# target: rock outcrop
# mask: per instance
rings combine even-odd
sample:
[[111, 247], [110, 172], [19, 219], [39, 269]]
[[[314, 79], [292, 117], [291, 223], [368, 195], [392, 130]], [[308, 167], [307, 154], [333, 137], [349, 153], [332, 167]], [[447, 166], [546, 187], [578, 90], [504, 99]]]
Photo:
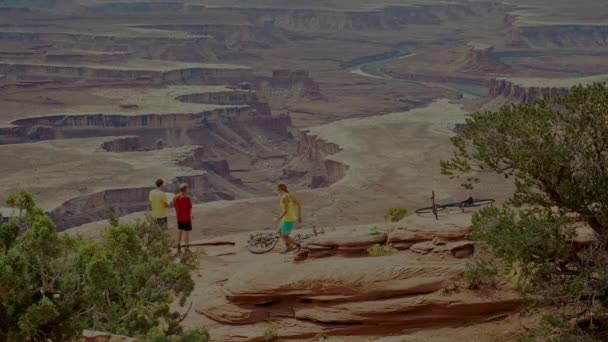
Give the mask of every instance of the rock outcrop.
[[443, 291], [458, 281], [464, 270], [465, 262], [455, 259], [449, 260], [417, 260], [413, 254], [400, 254], [375, 258], [369, 257], [352, 259], [330, 258], [291, 265], [281, 261], [265, 262], [265, 271], [261, 273], [258, 267], [244, 267], [231, 276], [223, 287], [225, 297], [199, 305], [195, 311], [221, 323], [232, 325], [251, 324], [267, 321], [289, 320], [290, 324], [307, 322], [315, 324], [297, 331], [300, 336], [321, 331], [328, 335], [385, 335], [407, 329], [440, 327], [477, 322], [515, 310], [522, 304], [515, 294], [507, 294], [501, 297], [486, 297], [459, 289], [453, 295]]
[[519, 85], [504, 79], [491, 79], [489, 86], [489, 96], [492, 98], [499, 98], [503, 99], [505, 103], [518, 103], [531, 102], [535, 100], [543, 98], [546, 95], [550, 97], [558, 95], [565, 95], [569, 92], [569, 88], [565, 87], [554, 87], [550, 86], [551, 81], [547, 80], [548, 86], [543, 87], [527, 86]]
[[403, 251], [409, 251], [419, 254], [437, 254], [459, 258], [465, 258], [474, 254], [474, 243], [468, 240], [468, 236], [471, 232], [471, 228], [451, 227], [438, 229], [429, 228], [413, 229], [399, 229], [390, 233], [341, 236], [329, 238], [317, 238], [303, 243], [301, 249], [293, 260], [300, 261], [310, 258], [321, 258], [333, 256], [364, 256], [368, 254], [368, 249], [373, 246], [389, 244], [392, 248]]
[[511, 44], [518, 46], [522, 46], [545, 48], [568, 48], [579, 47], [592, 48], [594, 47], [599, 48], [608, 46], [608, 25], [559, 24], [553, 25], [544, 25], [516, 26], [511, 29]]
[[288, 164], [283, 173], [283, 178], [292, 181], [304, 181], [310, 188], [317, 188], [326, 187], [342, 179], [347, 174], [348, 166], [342, 163], [328, 158], [342, 149], [336, 144], [329, 142], [309, 133], [309, 131], [303, 130], [299, 132], [296, 149], [295, 158]]
[[460, 72], [482, 74], [506, 74], [510, 71], [510, 67], [502, 62], [494, 53], [494, 47], [472, 44], [468, 52], [462, 65], [459, 70]]
[[[126, 53], [136, 58], [150, 58], [190, 62], [211, 61], [217, 60], [213, 50], [220, 51], [220, 47], [213, 43], [212, 37], [196, 35], [174, 34], [156, 34], [152, 31], [149, 35], [143, 29], [142, 32], [121, 32], [114, 34], [92, 34], [77, 32], [15, 31], [6, 31], [0, 32], [0, 41], [24, 43], [37, 46], [46, 45], [51, 46], [56, 49], [94, 51], [99, 51], [111, 53]], [[65, 60], [60, 60], [65, 63]]]
[[111, 152], [131, 152], [141, 150], [139, 138], [137, 137], [125, 137], [123, 138], [119, 138], [109, 141], [102, 143], [101, 147], [106, 151]]
[[144, 61], [141, 68], [114, 66], [54, 64], [44, 64], [9, 62], [0, 62], [0, 73], [6, 75], [18, 75], [22, 78], [33, 77], [50, 77], [68, 80], [101, 84], [110, 82], [114, 84], [140, 84], [151, 85], [174, 84], [204, 84], [208, 85], [215, 84], [238, 83], [253, 77], [252, 70], [244, 67], [223, 67], [187, 65], [182, 66], [178, 65], [159, 68], [154, 67], [146, 68]]
[[259, 76], [255, 78], [254, 85], [257, 92], [265, 99], [269, 101], [278, 96], [282, 101], [288, 98], [303, 98], [311, 100], [321, 100], [322, 96], [319, 84], [310, 76], [308, 71], [304, 70], [274, 70], [271, 77]]

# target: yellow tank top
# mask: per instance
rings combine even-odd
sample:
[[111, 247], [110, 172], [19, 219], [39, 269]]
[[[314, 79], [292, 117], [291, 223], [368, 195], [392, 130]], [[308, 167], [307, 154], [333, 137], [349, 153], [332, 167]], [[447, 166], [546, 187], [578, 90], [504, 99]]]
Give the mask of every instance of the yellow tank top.
[[287, 198], [289, 201], [287, 206], [287, 210], [286, 215], [281, 219], [284, 221], [289, 222], [293, 222], [297, 220], [296, 215], [294, 209], [294, 204], [292, 195], [288, 193], [282, 195], [280, 205], [281, 211], [284, 209], [283, 204], [284, 199]]

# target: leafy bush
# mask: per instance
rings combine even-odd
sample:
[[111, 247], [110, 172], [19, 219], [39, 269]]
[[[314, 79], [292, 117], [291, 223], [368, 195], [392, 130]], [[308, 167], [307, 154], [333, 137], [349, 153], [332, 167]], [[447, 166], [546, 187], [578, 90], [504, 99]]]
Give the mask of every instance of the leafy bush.
[[541, 320], [539, 326], [526, 333], [520, 335], [520, 342], [543, 342], [547, 341], [556, 342], [599, 342], [606, 341], [607, 336], [595, 335], [593, 332], [589, 333], [576, 327], [564, 321], [561, 317], [553, 315], [545, 315]]
[[110, 225], [111, 226], [118, 226], [120, 223], [120, 211], [116, 208], [110, 207], [107, 203], [104, 203], [104, 213], [106, 220]]
[[403, 208], [391, 208], [385, 213], [384, 217], [386, 223], [391, 223], [397, 222], [403, 219], [407, 214], [407, 209]]
[[[479, 180], [476, 174], [488, 172], [514, 179], [515, 191], [503, 209], [487, 208], [477, 213], [473, 218], [474, 238], [485, 242], [493, 248], [495, 256], [517, 270], [521, 279], [528, 285], [526, 294], [537, 302], [578, 310], [564, 310], [559, 319], [566, 321], [604, 315], [608, 309], [608, 191], [608, 89], [603, 82], [590, 85], [573, 87], [568, 95], [542, 99], [531, 103], [506, 106], [495, 112], [477, 113], [470, 117], [462, 133], [452, 139], [455, 149], [454, 158], [441, 162], [443, 173], [452, 177], [464, 177], [463, 187], [471, 189]], [[585, 222], [596, 234], [598, 241], [579, 250], [570, 241], [574, 234], [573, 222]], [[590, 337], [592, 331], [585, 331]]]
[[[80, 334], [83, 328], [143, 338], [154, 335], [154, 340], [179, 341], [178, 337], [183, 333], [180, 323], [184, 317], [170, 310], [171, 303], [177, 298], [182, 305], [195, 286], [186, 267], [175, 263], [167, 253], [171, 241], [166, 233], [155, 231], [148, 222], [133, 226], [123, 225], [107, 228], [102, 242], [91, 242], [66, 234], [59, 235], [50, 219], [35, 205], [29, 194], [24, 191], [17, 195], [9, 196], [8, 204], [19, 209], [20, 217], [0, 226], [2, 241], [0, 250], [0, 341], [48, 340], [67, 341]], [[202, 331], [193, 331], [188, 336], [201, 336]], [[18, 237], [15, 233], [15, 227], [24, 233]]]
[[277, 340], [279, 335], [276, 327], [269, 327], [264, 331], [263, 338], [265, 342], [272, 342]]
[[478, 259], [478, 260], [467, 262], [465, 269], [464, 277], [467, 284], [470, 289], [477, 289], [483, 284], [489, 284], [494, 285], [495, 281], [495, 277], [498, 275], [498, 271], [497, 266], [494, 260], [488, 259]]
[[371, 247], [369, 247], [367, 251], [369, 256], [376, 257], [385, 256], [393, 254], [395, 250], [390, 243], [388, 244], [377, 244]]

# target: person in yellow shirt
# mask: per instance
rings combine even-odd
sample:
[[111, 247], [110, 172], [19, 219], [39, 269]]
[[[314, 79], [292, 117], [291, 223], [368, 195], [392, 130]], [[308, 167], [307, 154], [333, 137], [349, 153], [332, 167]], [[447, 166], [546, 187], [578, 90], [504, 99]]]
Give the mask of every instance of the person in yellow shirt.
[[166, 194], [163, 190], [164, 181], [159, 178], [156, 182], [156, 189], [152, 190], [149, 194], [149, 200], [152, 208], [151, 214], [157, 225], [165, 230], [168, 229], [168, 218], [167, 220], [169, 203], [168, 203]]
[[287, 253], [295, 248], [299, 249], [299, 243], [289, 236], [296, 222], [302, 223], [301, 207], [299, 202], [295, 196], [289, 192], [286, 184], [278, 184], [277, 188], [280, 198], [281, 215], [275, 218], [275, 222], [279, 222], [279, 227], [278, 232], [285, 244], [285, 246], [281, 253]]

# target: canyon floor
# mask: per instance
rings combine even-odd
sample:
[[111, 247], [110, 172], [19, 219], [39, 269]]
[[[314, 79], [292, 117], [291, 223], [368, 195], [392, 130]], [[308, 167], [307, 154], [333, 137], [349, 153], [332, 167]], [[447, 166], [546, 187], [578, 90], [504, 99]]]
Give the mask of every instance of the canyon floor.
[[[438, 219], [411, 214], [416, 208], [429, 205], [432, 190], [440, 202], [462, 200], [469, 196], [495, 198], [499, 204], [509, 197], [513, 185], [504, 179], [485, 174], [475, 191], [461, 189], [459, 180], [441, 175], [439, 161], [451, 157], [451, 140], [471, 112], [535, 100], [545, 95], [565, 94], [570, 86], [608, 80], [608, 12], [604, 1], [534, 1], [330, 0], [296, 1], [263, 0], [115, 1], [87, 0], [30, 0], [18, 2], [0, 0], [0, 191], [0, 198], [26, 187], [61, 230], [97, 239], [107, 224], [104, 218], [112, 211], [125, 223], [145, 216], [148, 205], [147, 194], [157, 177], [165, 178], [168, 192], [187, 182], [195, 202], [193, 240], [230, 241], [235, 246], [204, 246], [206, 254], [193, 274], [197, 284], [187, 322], [188, 327], [207, 326], [218, 341], [256, 341], [271, 324], [283, 338], [312, 340], [327, 335], [331, 341], [508, 341], [535, 317], [522, 317], [507, 285], [491, 293], [475, 293], [462, 288], [460, 276], [468, 255], [456, 257], [442, 246], [468, 242], [464, 235], [446, 244], [426, 244], [381, 258], [335, 255], [295, 262], [292, 255], [250, 255], [244, 247], [250, 232], [271, 230], [278, 207], [273, 188], [278, 181], [288, 183], [303, 203], [304, 232], [314, 225], [326, 229], [328, 240], [369, 239], [365, 232], [369, 224], [380, 224], [388, 207], [405, 207], [411, 215], [394, 227], [381, 226], [407, 235], [422, 228], [430, 235], [470, 226], [470, 213], [445, 212]], [[270, 268], [279, 288], [247, 271]], [[258, 301], [259, 297], [290, 290], [289, 296]], [[388, 292], [386, 297], [369, 295], [374, 290]], [[339, 291], [358, 288], [347, 296]], [[366, 307], [385, 313], [374, 315]], [[4, 216], [12, 210], [0, 207]]]

